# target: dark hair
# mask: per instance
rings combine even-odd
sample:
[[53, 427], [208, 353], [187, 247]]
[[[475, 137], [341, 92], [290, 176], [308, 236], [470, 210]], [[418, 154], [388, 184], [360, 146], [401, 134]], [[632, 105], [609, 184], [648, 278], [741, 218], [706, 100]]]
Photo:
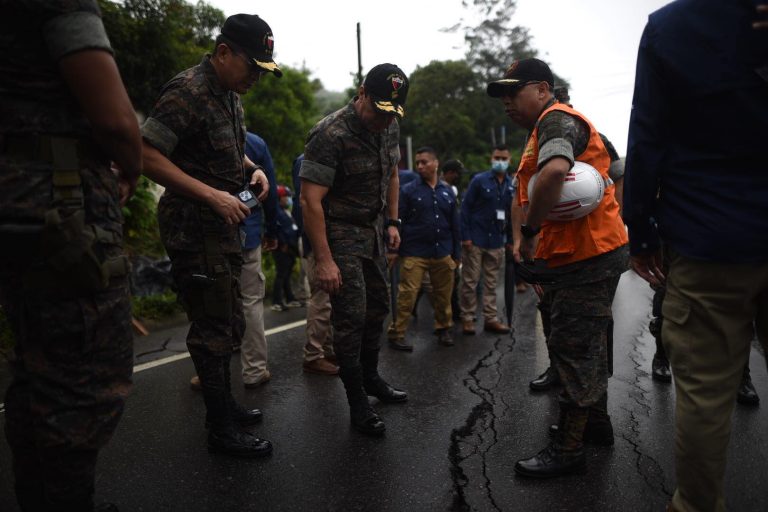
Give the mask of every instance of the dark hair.
[[216, 38], [212, 55], [217, 55], [219, 45], [224, 44], [229, 47], [232, 52], [237, 53], [244, 53], [242, 49], [235, 43], [233, 41], [222, 34], [219, 34]]
[[459, 173], [459, 174], [463, 171], [464, 167], [461, 161], [454, 159], [450, 159], [443, 164], [442, 168], [442, 172], [444, 173], [453, 171]]
[[437, 154], [434, 148], [433, 148], [429, 146], [422, 146], [417, 149], [414, 154], [425, 153], [431, 154], [433, 157], [437, 158]]
[[505, 144], [497, 144], [493, 149], [493, 151], [509, 151], [509, 147]]

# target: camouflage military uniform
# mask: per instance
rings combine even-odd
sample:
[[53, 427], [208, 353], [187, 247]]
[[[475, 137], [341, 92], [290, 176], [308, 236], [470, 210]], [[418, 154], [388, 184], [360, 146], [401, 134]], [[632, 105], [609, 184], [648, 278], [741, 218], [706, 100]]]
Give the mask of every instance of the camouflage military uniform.
[[[607, 381], [609, 373], [609, 358], [608, 349], [612, 336], [613, 324], [611, 306], [621, 273], [627, 269], [628, 261], [627, 247], [623, 247], [586, 260], [557, 267], [562, 275], [557, 285], [545, 287], [545, 295], [542, 306], [543, 311], [548, 313], [548, 346], [552, 365], [557, 371], [563, 386], [560, 400], [566, 406], [582, 408], [599, 408], [603, 413], [607, 402]], [[588, 127], [564, 112], [553, 111], [542, 119], [539, 126], [539, 162], [559, 156], [572, 160], [586, 149], [589, 136]]]
[[[74, 99], [58, 74], [57, 61], [68, 53], [89, 47], [111, 51], [95, 0], [73, 2], [3, 2], [0, 11], [0, 247], [0, 299], [15, 334], [15, 359], [11, 364], [14, 377], [5, 397], [5, 432], [12, 451], [17, 498], [23, 510], [89, 510], [93, 508], [94, 472], [98, 450], [108, 442], [122, 414], [124, 401], [130, 389], [133, 360], [130, 309], [126, 276], [113, 277], [105, 288], [95, 292], [75, 289], [81, 284], [78, 273], [62, 266], [48, 283], [32, 284], [46, 266], [41, 262], [62, 248], [47, 244], [36, 250], [41, 234], [19, 232], [19, 226], [41, 226], [47, 213], [56, 211], [64, 218], [72, 218], [75, 211], [84, 213], [85, 224], [99, 227], [109, 240], [92, 246], [100, 258], [119, 259], [122, 253], [122, 221], [116, 177], [89, 137], [90, 130]], [[53, 136], [66, 147], [79, 149], [73, 167], [83, 184], [72, 188], [76, 197], [83, 197], [83, 206], [60, 201], [59, 190], [52, 185], [56, 161]]]
[[[221, 403], [230, 395], [229, 366], [233, 348], [240, 345], [245, 326], [240, 289], [242, 259], [240, 235], [237, 224], [229, 225], [207, 206], [167, 190], [159, 201], [158, 217], [162, 241], [172, 262], [172, 273], [177, 291], [191, 322], [187, 345], [201, 380], [209, 421], [226, 414]], [[238, 94], [227, 90], [221, 85], [207, 55], [200, 64], [181, 73], [165, 84], [160, 97], [141, 129], [144, 138], [184, 172], [216, 189], [234, 193], [242, 189], [246, 182], [243, 169], [245, 134], [242, 106]]]
[[345, 368], [372, 365], [377, 361], [383, 323], [389, 311], [389, 293], [386, 271], [383, 217], [386, 208], [390, 177], [399, 160], [399, 125], [394, 121], [382, 134], [372, 134], [362, 127], [352, 101], [345, 107], [323, 119], [310, 132], [300, 173], [301, 178], [330, 188], [323, 202], [327, 238], [331, 252], [343, 278], [340, 292], [331, 296], [334, 337], [334, 350], [340, 367]]

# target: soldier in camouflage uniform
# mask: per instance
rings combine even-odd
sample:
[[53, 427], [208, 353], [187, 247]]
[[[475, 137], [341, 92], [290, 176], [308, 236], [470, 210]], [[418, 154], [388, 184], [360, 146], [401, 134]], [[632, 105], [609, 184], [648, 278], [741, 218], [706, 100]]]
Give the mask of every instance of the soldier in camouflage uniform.
[[266, 72], [283, 75], [272, 59], [273, 37], [270, 27], [256, 15], [238, 14], [226, 19], [213, 54], [204, 57], [199, 65], [182, 72], [165, 85], [153, 110], [143, 126], [145, 174], [167, 188], [157, 208], [162, 241], [172, 262], [172, 273], [178, 294], [192, 323], [187, 338], [187, 345], [199, 377], [207, 411], [208, 445], [210, 450], [237, 456], [252, 457], [268, 455], [273, 450], [270, 443], [238, 428], [254, 424], [261, 420], [262, 414], [258, 409], [248, 410], [237, 404], [231, 394], [230, 361], [233, 348], [240, 345], [244, 330], [240, 277], [243, 260], [238, 223], [250, 214], [250, 209], [235, 195], [246, 188], [261, 189], [260, 198], [267, 196], [268, 184], [264, 172], [244, 155], [245, 133], [243, 109], [238, 94], [244, 94]]
[[[124, 401], [130, 389], [133, 360], [127, 275], [128, 263], [122, 252], [122, 220], [120, 204], [134, 192], [141, 169], [141, 145], [137, 121], [115, 64], [96, 0], [84, 0], [76, 2], [0, 1], [0, 247], [0, 302], [11, 324], [15, 340], [15, 355], [11, 363], [13, 378], [5, 398], [5, 433], [11, 448], [17, 500], [23, 511], [93, 510], [94, 474], [98, 450], [108, 442], [122, 414]], [[110, 171], [110, 159], [120, 170]]]
[[[625, 271], [628, 263], [627, 236], [611, 186], [597, 208], [587, 216], [567, 221], [546, 220], [547, 213], [557, 204], [564, 181], [576, 160], [593, 165], [607, 181], [610, 157], [598, 133], [585, 117], [553, 97], [554, 78], [548, 66], [538, 59], [525, 59], [512, 64], [502, 79], [488, 85], [488, 94], [502, 99], [505, 109], [514, 122], [530, 131], [519, 169], [518, 204], [526, 210], [526, 221], [515, 244], [523, 260], [544, 259], [548, 267], [559, 270], [558, 284], [545, 287], [550, 314], [549, 347], [553, 365], [563, 386], [560, 398], [560, 417], [558, 434], [552, 443], [534, 456], [517, 462], [514, 469], [519, 475], [543, 478], [560, 476], [582, 468], [586, 463], [583, 447], [585, 439], [605, 444], [613, 444], [613, 431], [607, 411], [608, 356], [607, 347], [608, 332], [612, 325], [611, 306], [621, 273]], [[528, 182], [538, 172], [538, 178], [531, 197], [527, 195]]]
[[385, 431], [384, 423], [369, 404], [367, 396], [374, 396], [384, 402], [401, 402], [407, 400], [407, 394], [390, 386], [379, 376], [377, 368], [383, 323], [389, 311], [389, 297], [386, 273], [384, 227], [386, 223], [389, 248], [396, 250], [399, 245], [398, 194], [399, 128], [397, 118], [403, 118], [409, 79], [396, 65], [382, 64], [370, 69], [356, 96], [348, 105], [323, 119], [310, 131], [301, 168], [301, 200], [305, 229], [314, 251], [316, 281], [331, 295], [334, 348], [350, 407], [352, 425], [365, 434], [380, 435]]

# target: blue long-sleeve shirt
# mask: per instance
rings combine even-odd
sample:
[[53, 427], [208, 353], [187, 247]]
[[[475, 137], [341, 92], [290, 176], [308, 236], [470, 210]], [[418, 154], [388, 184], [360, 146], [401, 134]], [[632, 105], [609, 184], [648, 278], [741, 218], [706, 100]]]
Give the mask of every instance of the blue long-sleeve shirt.
[[500, 183], [493, 172], [489, 170], [475, 175], [472, 179], [461, 203], [461, 240], [471, 240], [474, 246], [486, 249], [495, 249], [503, 247], [509, 226], [510, 205], [515, 192], [512, 179], [506, 174]]
[[422, 180], [420, 176], [400, 189], [398, 214], [402, 222], [399, 255], [403, 257], [410, 256], [425, 258], [441, 258], [450, 255], [457, 261], [460, 257], [460, 243], [459, 210], [455, 195], [450, 187], [439, 181], [434, 189]]
[[255, 249], [261, 245], [262, 227], [266, 216], [265, 236], [276, 239], [277, 225], [278, 203], [276, 179], [273, 161], [265, 141], [257, 135], [249, 132], [246, 135], [246, 143], [245, 152], [249, 159], [255, 163], [262, 166], [270, 185], [269, 194], [261, 207], [256, 209], [245, 219], [240, 224], [243, 236], [242, 241], [244, 249]]
[[768, 169], [765, 146], [768, 135], [768, 31], [753, 31], [750, 23], [755, 20], [754, 4], [729, 0], [679, 0], [651, 14], [639, 46], [633, 106], [630, 122], [624, 193], [624, 218], [629, 228], [631, 254], [654, 252], [659, 246], [659, 238], [678, 253], [693, 259], [724, 262], [768, 262]]

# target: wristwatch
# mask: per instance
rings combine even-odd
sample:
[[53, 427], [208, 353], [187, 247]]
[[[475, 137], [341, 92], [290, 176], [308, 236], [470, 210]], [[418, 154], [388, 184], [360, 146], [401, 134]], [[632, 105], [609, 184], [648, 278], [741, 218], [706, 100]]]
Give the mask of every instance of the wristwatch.
[[402, 223], [401, 219], [389, 219], [385, 222], [386, 227], [395, 227], [399, 229], [402, 225]]
[[520, 230], [524, 238], [532, 238], [536, 236], [541, 230], [541, 227], [536, 228], [532, 228], [532, 227], [525, 224], [522, 224]]

